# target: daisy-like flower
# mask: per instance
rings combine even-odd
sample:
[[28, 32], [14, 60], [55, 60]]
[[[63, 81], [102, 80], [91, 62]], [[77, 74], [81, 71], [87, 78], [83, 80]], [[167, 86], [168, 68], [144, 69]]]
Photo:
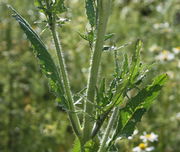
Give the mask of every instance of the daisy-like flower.
[[158, 135], [152, 132], [149, 134], [148, 135], [145, 131], [144, 134], [145, 135], [140, 136], [140, 139], [144, 142], [150, 141], [151, 142], [158, 141]]
[[148, 145], [144, 143], [140, 143], [138, 146], [134, 147], [132, 151], [135, 152], [148, 152], [154, 150], [154, 147], [152, 146], [148, 147]]
[[174, 55], [175, 54], [179, 54], [180, 52], [180, 46], [178, 47], [173, 48]]
[[156, 55], [156, 60], [165, 61], [170, 61], [174, 59], [175, 57], [176, 56], [172, 53], [166, 50], [163, 50], [157, 57]]

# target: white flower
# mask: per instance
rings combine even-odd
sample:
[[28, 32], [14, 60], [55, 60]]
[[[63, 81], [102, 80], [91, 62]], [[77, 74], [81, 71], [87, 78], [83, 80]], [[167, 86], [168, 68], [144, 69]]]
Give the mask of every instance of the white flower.
[[180, 112], [179, 112], [176, 114], [176, 118], [179, 119], [180, 119]]
[[154, 150], [154, 147], [152, 146], [150, 147], [146, 146], [148, 145], [144, 143], [140, 143], [137, 147], [134, 147], [132, 151], [135, 152], [148, 152]]
[[156, 55], [156, 60], [165, 61], [169, 61], [174, 59], [175, 57], [176, 56], [172, 53], [166, 50], [163, 50], [157, 57]]
[[163, 13], [164, 12], [164, 8], [162, 4], [161, 4], [157, 6], [156, 9], [158, 12]]
[[151, 142], [158, 141], [158, 135], [152, 132], [153, 133], [148, 134], [145, 132], [144, 131], [144, 135], [140, 136], [140, 139], [144, 142], [150, 141]]
[[149, 49], [150, 52], [157, 52], [161, 50], [161, 47], [160, 47], [155, 44], [153, 44]]
[[158, 29], [169, 28], [169, 23], [167, 22], [163, 23], [157, 23], [153, 25], [154, 29]]
[[180, 60], [178, 60], [177, 63], [177, 67], [180, 68]]
[[180, 46], [178, 47], [173, 48], [174, 55], [175, 54], [179, 54], [180, 52]]
[[175, 76], [173, 71], [167, 71], [167, 75], [168, 75], [170, 79], [173, 79]]
[[136, 129], [135, 129], [132, 135], [127, 138], [130, 140], [132, 140], [134, 136], [138, 134], [138, 130]]

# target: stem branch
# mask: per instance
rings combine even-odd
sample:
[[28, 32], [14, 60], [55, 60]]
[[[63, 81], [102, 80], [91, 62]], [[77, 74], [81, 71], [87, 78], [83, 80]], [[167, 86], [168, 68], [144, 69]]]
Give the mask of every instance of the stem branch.
[[78, 116], [77, 115], [75, 111], [75, 107], [74, 102], [72, 97], [71, 88], [70, 90], [69, 80], [67, 75], [67, 71], [66, 71], [64, 58], [61, 49], [62, 51], [60, 41], [58, 37], [58, 35], [56, 31], [56, 27], [55, 25], [56, 23], [54, 19], [53, 22], [50, 29], [51, 29], [52, 34], [56, 49], [59, 62], [60, 70], [62, 77], [64, 85], [64, 87], [66, 94], [69, 108], [70, 112], [68, 112], [69, 118], [75, 133], [78, 137], [80, 137], [82, 133], [81, 132], [81, 127]]
[[[90, 117], [95, 111], [94, 112], [94, 107], [92, 103], [94, 103], [95, 91], [96, 84], [97, 82], [98, 74], [100, 63], [103, 46], [105, 33], [108, 20], [109, 16], [111, 0], [99, 0], [98, 3], [98, 16], [97, 33], [97, 38], [95, 44], [95, 45], [91, 59], [90, 71], [89, 76], [87, 88], [87, 100], [85, 103], [84, 109], [85, 113], [84, 118], [84, 125], [83, 136], [84, 142], [88, 141], [90, 137], [91, 131], [93, 127], [93, 121], [91, 117]], [[91, 102], [88, 102], [89, 101]]]
[[108, 137], [110, 133], [111, 129], [113, 129], [114, 123], [115, 122], [119, 112], [119, 108], [117, 107], [116, 107], [113, 112], [111, 116], [110, 120], [106, 129], [105, 132], [104, 136], [103, 136], [101, 144], [99, 149], [98, 152], [104, 152], [106, 148], [106, 143], [108, 139]]

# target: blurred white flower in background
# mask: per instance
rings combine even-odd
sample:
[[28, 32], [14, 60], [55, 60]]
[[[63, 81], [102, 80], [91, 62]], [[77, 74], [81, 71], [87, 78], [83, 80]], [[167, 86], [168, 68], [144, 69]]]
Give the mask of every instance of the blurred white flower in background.
[[155, 59], [157, 60], [164, 61], [169, 61], [174, 59], [175, 57], [175, 55], [167, 50], [163, 50], [158, 56], [157, 55]]
[[172, 49], [174, 53], [175, 54], [179, 54], [180, 52], [180, 46], [178, 47], [176, 47]]
[[175, 122], [180, 121], [180, 112], [177, 113], [170, 118], [171, 121], [177, 121]]
[[145, 131], [143, 134], [145, 135], [141, 135], [140, 138], [143, 142], [151, 141], [150, 142], [158, 141], [158, 135], [152, 132], [149, 134], [148, 135]]
[[153, 44], [149, 49], [150, 52], [159, 52], [161, 49], [161, 47], [156, 44]]
[[138, 146], [134, 147], [132, 151], [135, 152], [148, 152], [154, 150], [154, 147], [152, 146], [148, 147], [148, 145], [144, 143], [140, 143]]
[[132, 140], [134, 136], [138, 134], [138, 130], [136, 129], [135, 129], [132, 135], [127, 138], [130, 140]]
[[178, 60], [177, 63], [177, 67], [180, 68], [180, 60]]
[[164, 11], [163, 6], [164, 5], [160, 4], [156, 7], [156, 11], [160, 12], [161, 13], [165, 12]]
[[153, 25], [153, 28], [156, 30], [160, 30], [160, 32], [167, 33], [172, 32], [172, 28], [171, 30], [170, 26], [168, 22], [163, 22], [165, 23], [157, 23]]
[[175, 76], [174, 72], [172, 71], [168, 71], [166, 72], [170, 79], [173, 79]]
[[176, 115], [176, 118], [180, 120], [180, 113], [179, 111]]
[[160, 29], [165, 28], [169, 28], [169, 23], [167, 22], [163, 23], [157, 23], [153, 25], [154, 29]]

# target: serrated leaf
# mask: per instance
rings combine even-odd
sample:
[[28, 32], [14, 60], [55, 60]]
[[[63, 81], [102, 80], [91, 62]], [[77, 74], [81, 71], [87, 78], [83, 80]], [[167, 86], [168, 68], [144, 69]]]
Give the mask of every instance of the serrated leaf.
[[91, 26], [94, 27], [95, 25], [96, 16], [94, 4], [93, 0], [86, 0], [85, 4], [86, 12], [87, 17]]
[[152, 104], [154, 100], [158, 95], [160, 91], [167, 79], [167, 75], [166, 74], [162, 74], [162, 75], [156, 77], [151, 85], [148, 86], [141, 90], [136, 96], [131, 99], [130, 100], [126, 106], [126, 107], [120, 110], [119, 121], [117, 132], [116, 136], [130, 136], [133, 132], [135, 126], [137, 122], [141, 120], [142, 115], [147, 111]]
[[81, 146], [79, 140], [76, 138], [74, 142], [74, 143], [73, 147], [72, 152], [80, 152], [81, 150]]
[[9, 6], [9, 7], [13, 12], [14, 13], [13, 16], [19, 24], [21, 28], [25, 33], [28, 39], [31, 43], [34, 49], [34, 52], [39, 61], [39, 62], [41, 69], [48, 79], [51, 87], [56, 94], [57, 97], [59, 97], [64, 105], [65, 107], [65, 100], [63, 88], [62, 82], [57, 68], [52, 58], [43, 42], [40, 38], [34, 31], [24, 18], [18, 14], [13, 8]]
[[138, 40], [136, 44], [136, 49], [133, 56], [132, 57], [132, 61], [130, 71], [131, 75], [130, 73], [130, 83], [134, 83], [133, 82], [136, 77], [137, 75], [138, 77], [139, 72], [138, 74], [140, 67], [140, 63], [141, 65], [140, 60], [140, 53], [142, 46], [142, 41], [140, 40]]
[[124, 128], [122, 129], [120, 134], [118, 135], [123, 136], [127, 137], [132, 135], [134, 131], [136, 124], [141, 121], [142, 116], [143, 116], [146, 111], [146, 109], [144, 108], [139, 108], [141, 109], [137, 109], [133, 114], [129, 120]]

